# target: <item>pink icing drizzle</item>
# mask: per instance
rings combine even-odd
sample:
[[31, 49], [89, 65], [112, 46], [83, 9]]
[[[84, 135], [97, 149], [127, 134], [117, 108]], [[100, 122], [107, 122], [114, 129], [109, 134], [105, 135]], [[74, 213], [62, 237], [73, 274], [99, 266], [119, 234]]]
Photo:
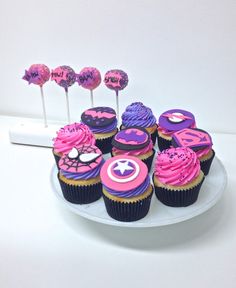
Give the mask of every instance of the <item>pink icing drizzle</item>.
[[135, 156], [139, 156], [145, 154], [149, 152], [153, 149], [153, 143], [154, 142], [150, 141], [149, 145], [148, 145], [145, 147], [141, 149], [137, 150], [130, 150], [130, 151], [118, 149], [115, 147], [112, 148], [112, 152], [116, 155], [124, 155]]
[[184, 148], [180, 147], [174, 148], [167, 149], [158, 154], [155, 164], [155, 170], [154, 174], [162, 183], [175, 186], [181, 186], [185, 185], [189, 183], [193, 180], [197, 178], [200, 172], [200, 163], [197, 156], [195, 152], [189, 148], [183, 147]]
[[95, 145], [95, 140], [94, 136], [88, 127], [88, 126], [82, 123], [76, 123], [68, 125], [67, 125], [59, 130], [57, 133], [57, 137], [53, 139], [54, 143], [53, 147], [54, 147], [55, 152], [64, 154], [69, 152], [73, 147], [78, 147], [83, 144], [86, 144]]

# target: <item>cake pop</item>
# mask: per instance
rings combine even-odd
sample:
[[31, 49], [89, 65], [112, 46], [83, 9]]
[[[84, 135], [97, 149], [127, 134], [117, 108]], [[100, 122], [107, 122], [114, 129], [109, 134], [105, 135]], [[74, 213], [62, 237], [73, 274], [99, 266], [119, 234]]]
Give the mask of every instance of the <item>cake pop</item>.
[[86, 67], [82, 69], [79, 74], [76, 75], [78, 84], [82, 86], [83, 88], [88, 89], [90, 90], [91, 104], [92, 107], [94, 107], [93, 94], [93, 90], [99, 86], [101, 82], [101, 75], [98, 69], [97, 69], [93, 67]]
[[104, 82], [106, 86], [110, 89], [115, 90], [116, 96], [117, 115], [118, 120], [119, 118], [119, 105], [118, 94], [119, 90], [122, 90], [127, 86], [128, 82], [128, 76], [125, 72], [121, 70], [115, 69], [116, 70], [111, 70], [106, 73], [104, 78]]
[[70, 124], [70, 113], [69, 104], [68, 91], [68, 87], [72, 86], [75, 83], [76, 79], [76, 75], [74, 71], [71, 67], [63, 65], [64, 66], [60, 66], [53, 70], [52, 69], [51, 76], [51, 80], [53, 80], [59, 85], [65, 89], [66, 98], [67, 106], [67, 113], [68, 121]]
[[32, 84], [39, 85], [40, 87], [41, 96], [42, 102], [43, 112], [44, 122], [44, 126], [47, 127], [48, 126], [47, 121], [45, 104], [44, 97], [43, 88], [43, 84], [49, 80], [50, 76], [50, 71], [48, 67], [46, 65], [42, 64], [32, 64], [28, 70], [25, 70], [25, 75], [21, 78], [24, 80], [28, 81], [29, 84], [34, 83]]

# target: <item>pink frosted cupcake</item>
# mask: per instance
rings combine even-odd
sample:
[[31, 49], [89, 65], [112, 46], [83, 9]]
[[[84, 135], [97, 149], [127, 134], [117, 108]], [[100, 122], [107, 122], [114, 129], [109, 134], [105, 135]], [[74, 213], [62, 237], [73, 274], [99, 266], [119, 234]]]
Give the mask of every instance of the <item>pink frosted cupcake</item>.
[[153, 176], [153, 181], [155, 189], [155, 193], [157, 197], [163, 204], [174, 207], [183, 207], [188, 206], [192, 204], [197, 201], [198, 195], [202, 184], [204, 180], [204, 175], [200, 167], [200, 162], [196, 154], [192, 149], [184, 147], [185, 148], [172, 148], [164, 150], [158, 154], [155, 164], [155, 170]]
[[126, 128], [120, 131], [113, 137], [112, 144], [113, 145], [112, 150], [112, 156], [123, 155], [133, 156], [138, 158], [144, 162], [147, 166], [149, 171], [150, 171], [155, 152], [153, 148], [153, 143], [150, 135], [145, 128], [137, 127], [132, 127]]
[[208, 175], [212, 162], [214, 158], [215, 154], [214, 150], [212, 148], [213, 145], [211, 137], [206, 131], [200, 129], [194, 128], [192, 129], [188, 128], [179, 131], [173, 134], [172, 139], [172, 145], [175, 147], [188, 147], [192, 149], [197, 154], [199, 161], [200, 159], [201, 170], [203, 171], [204, 175]]
[[57, 166], [58, 168], [58, 163], [61, 157], [65, 154], [69, 153], [73, 147], [78, 147], [83, 144], [95, 145], [95, 140], [94, 136], [88, 127], [88, 126], [82, 123], [74, 123], [65, 126], [62, 128], [57, 132], [57, 136], [53, 139], [53, 155], [54, 155]]

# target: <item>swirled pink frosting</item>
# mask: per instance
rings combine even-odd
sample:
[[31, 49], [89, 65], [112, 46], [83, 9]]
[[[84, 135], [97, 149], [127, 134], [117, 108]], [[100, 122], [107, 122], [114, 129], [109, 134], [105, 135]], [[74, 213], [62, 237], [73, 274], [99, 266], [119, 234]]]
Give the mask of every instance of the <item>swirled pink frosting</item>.
[[[159, 126], [159, 124], [157, 128], [158, 130], [158, 131], [162, 133], [162, 134], [167, 136], [171, 136], [177, 131], [171, 131]], [[195, 123], [188, 128], [196, 128], [196, 123]]]
[[187, 184], [197, 178], [200, 172], [200, 163], [196, 154], [192, 149], [184, 147], [180, 147], [174, 148], [167, 149], [157, 154], [157, 158], [155, 164], [155, 169], [154, 173], [161, 183], [176, 186], [182, 186]]
[[148, 145], [145, 147], [141, 149], [137, 150], [124, 150], [118, 149], [115, 147], [112, 148], [112, 150], [113, 154], [118, 155], [124, 155], [135, 156], [139, 156], [147, 153], [151, 151], [152, 151], [153, 147], [153, 143], [151, 140]]
[[53, 147], [55, 152], [65, 154], [69, 152], [73, 147], [77, 147], [81, 145], [86, 144], [95, 145], [95, 140], [94, 136], [90, 130], [88, 126], [82, 123], [74, 123], [65, 126], [58, 131], [57, 133], [57, 137], [53, 139], [54, 142]]

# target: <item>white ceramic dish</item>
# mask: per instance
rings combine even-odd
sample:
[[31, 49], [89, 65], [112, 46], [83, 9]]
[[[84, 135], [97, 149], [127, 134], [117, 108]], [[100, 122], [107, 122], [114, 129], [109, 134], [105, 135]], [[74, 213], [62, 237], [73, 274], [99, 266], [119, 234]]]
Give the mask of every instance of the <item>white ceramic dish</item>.
[[57, 170], [56, 166], [53, 166], [51, 174], [51, 182], [53, 190], [58, 199], [69, 209], [75, 213], [90, 220], [114, 226], [131, 227], [151, 227], [168, 225], [184, 221], [201, 214], [215, 205], [222, 195], [227, 183], [227, 174], [223, 165], [219, 159], [216, 156], [213, 161], [209, 175], [206, 177], [201, 189], [197, 202], [190, 206], [182, 208], [175, 208], [166, 206], [159, 202], [154, 193], [153, 195], [150, 210], [147, 216], [139, 221], [131, 222], [120, 222], [113, 219], [107, 214], [104, 203], [102, 198], [94, 203], [83, 205], [72, 204], [64, 199], [57, 177]]

